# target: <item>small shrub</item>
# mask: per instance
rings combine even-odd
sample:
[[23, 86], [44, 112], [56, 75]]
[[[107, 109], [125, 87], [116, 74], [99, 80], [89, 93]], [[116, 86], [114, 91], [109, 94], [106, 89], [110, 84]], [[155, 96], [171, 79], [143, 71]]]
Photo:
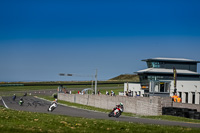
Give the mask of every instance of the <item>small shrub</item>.
[[53, 96], [53, 98], [57, 98], [57, 96], [58, 98], [57, 93], [55, 93], [51, 96]]

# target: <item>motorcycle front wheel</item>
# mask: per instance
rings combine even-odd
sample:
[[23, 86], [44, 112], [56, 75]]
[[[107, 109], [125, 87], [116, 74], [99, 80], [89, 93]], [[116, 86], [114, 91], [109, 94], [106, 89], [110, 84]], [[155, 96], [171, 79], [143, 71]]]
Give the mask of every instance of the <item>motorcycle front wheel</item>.
[[114, 112], [113, 111], [109, 113], [108, 116], [110, 117], [114, 116]]

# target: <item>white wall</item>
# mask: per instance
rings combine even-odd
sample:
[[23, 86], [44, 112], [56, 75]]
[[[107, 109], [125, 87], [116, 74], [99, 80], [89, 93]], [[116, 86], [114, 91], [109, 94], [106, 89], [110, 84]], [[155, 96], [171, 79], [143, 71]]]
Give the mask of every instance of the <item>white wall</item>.
[[135, 96], [135, 92], [137, 92], [139, 94], [140, 91], [142, 97], [142, 94], [144, 94], [144, 90], [141, 89], [141, 87], [140, 83], [128, 83], [128, 88], [127, 87], [127, 83], [124, 83], [124, 95], [127, 90], [127, 88], [129, 92], [129, 90], [133, 91], [133, 96]]
[[[188, 103], [192, 103], [193, 96], [192, 93], [196, 94], [195, 95], [195, 104], [200, 104], [199, 94], [200, 92], [200, 81], [196, 81], [182, 80], [178, 80], [177, 83], [177, 92], [182, 92], [182, 102], [185, 103], [186, 96], [185, 94], [187, 91], [188, 95]], [[171, 82], [171, 86], [170, 90], [171, 90], [170, 96], [174, 95], [171, 93], [174, 91], [172, 91], [174, 88], [174, 81]]]
[[191, 92], [189, 91], [195, 92], [196, 91], [200, 92], [200, 81], [189, 81], [183, 80], [185, 81], [177, 81], [177, 91], [182, 90], [180, 91], [187, 92]]

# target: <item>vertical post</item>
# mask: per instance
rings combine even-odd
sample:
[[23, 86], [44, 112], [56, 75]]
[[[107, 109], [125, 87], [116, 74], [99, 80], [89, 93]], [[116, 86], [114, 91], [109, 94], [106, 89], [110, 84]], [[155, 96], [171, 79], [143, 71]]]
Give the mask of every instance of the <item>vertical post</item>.
[[97, 70], [96, 68], [95, 80], [95, 96], [97, 93]]
[[93, 82], [94, 76], [92, 74], [92, 82], [91, 87], [92, 91], [91, 95], [94, 91], [93, 86]]
[[176, 89], [177, 83], [177, 74], [175, 66], [173, 69], [174, 79], [174, 96], [177, 92], [177, 87]]
[[93, 91], [93, 80], [92, 78], [92, 83], [91, 88]]

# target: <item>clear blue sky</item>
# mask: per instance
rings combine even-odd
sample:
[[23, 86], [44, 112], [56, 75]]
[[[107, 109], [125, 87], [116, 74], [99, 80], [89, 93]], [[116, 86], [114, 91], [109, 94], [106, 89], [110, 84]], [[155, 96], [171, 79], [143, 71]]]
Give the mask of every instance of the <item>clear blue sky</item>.
[[60, 77], [57, 73], [70, 73], [82, 75], [94, 75], [97, 68], [98, 70], [98, 80], [105, 80], [123, 74], [131, 74], [139, 70], [147, 68], [146, 63], [141, 61], [143, 59], [158, 57], [165, 57], [186, 58], [200, 61], [200, 0], [133, 0], [128, 1], [116, 0], [60, 0], [54, 1], [48, 0], [44, 1], [40, 0], [0, 0], [0, 81], [52, 81], [75, 80], [91, 80], [91, 77]]

